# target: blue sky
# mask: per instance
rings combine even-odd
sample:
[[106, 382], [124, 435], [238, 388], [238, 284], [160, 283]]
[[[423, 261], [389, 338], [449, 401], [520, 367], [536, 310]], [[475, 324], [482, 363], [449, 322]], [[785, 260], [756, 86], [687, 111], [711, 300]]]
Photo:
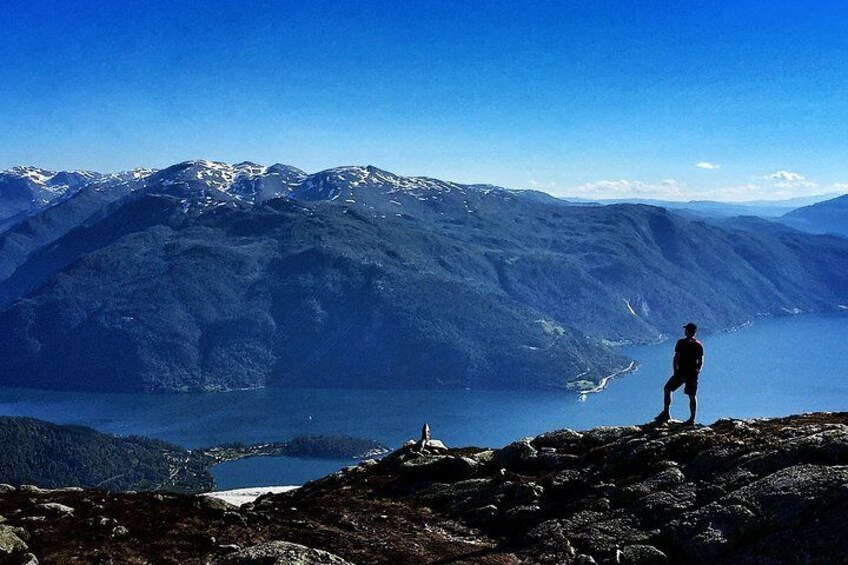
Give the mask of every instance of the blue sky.
[[112, 171], [140, 166], [160, 167], [186, 159], [288, 163], [311, 172], [343, 164], [372, 164], [396, 172], [522, 188], [536, 187], [559, 195], [745, 199], [848, 191], [848, 2], [465, 2], [177, 1], [7, 0], [0, 8], [0, 169], [19, 164]]

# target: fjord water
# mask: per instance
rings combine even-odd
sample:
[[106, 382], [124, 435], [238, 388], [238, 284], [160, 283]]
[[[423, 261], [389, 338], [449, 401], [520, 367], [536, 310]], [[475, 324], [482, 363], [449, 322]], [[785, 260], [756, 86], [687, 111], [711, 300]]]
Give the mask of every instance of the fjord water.
[[[417, 435], [423, 422], [430, 422], [434, 435], [450, 445], [499, 446], [519, 438], [563, 427], [583, 429], [600, 425], [640, 424], [650, 420], [661, 408], [661, 386], [670, 374], [674, 339], [658, 345], [626, 347], [623, 352], [640, 362], [638, 371], [611, 381], [605, 391], [583, 397], [566, 392], [463, 391], [303, 390], [273, 389], [221, 393], [144, 395], [47, 392], [27, 389], [0, 389], [0, 414], [35, 417], [59, 423], [83, 424], [108, 433], [146, 435], [192, 448], [236, 441], [251, 443], [289, 439], [298, 435], [345, 434], [374, 438], [394, 447]], [[840, 411], [848, 408], [848, 314], [762, 319], [734, 332], [700, 336], [706, 348], [706, 364], [701, 378], [699, 422], [709, 423], [719, 418], [777, 416], [810, 411]], [[213, 471], [221, 489], [251, 486], [299, 484], [352, 463], [348, 460], [316, 460], [276, 457], [248, 459], [219, 465]], [[679, 392], [671, 412], [677, 417], [686, 417], [686, 399]]]

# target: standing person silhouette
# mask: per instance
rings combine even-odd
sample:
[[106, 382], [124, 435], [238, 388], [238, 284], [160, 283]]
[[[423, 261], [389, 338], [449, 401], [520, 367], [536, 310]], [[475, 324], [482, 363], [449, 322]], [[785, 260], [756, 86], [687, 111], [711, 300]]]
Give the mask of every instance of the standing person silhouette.
[[666, 383], [664, 387], [664, 408], [656, 418], [657, 422], [667, 422], [670, 418], [670, 408], [672, 401], [672, 393], [684, 384], [684, 393], [689, 397], [690, 417], [684, 424], [694, 425], [696, 419], [698, 378], [704, 363], [704, 351], [702, 343], [694, 337], [698, 329], [696, 324], [689, 322], [684, 327], [685, 337], [677, 341], [675, 348], [675, 353], [673, 361], [673, 374]]

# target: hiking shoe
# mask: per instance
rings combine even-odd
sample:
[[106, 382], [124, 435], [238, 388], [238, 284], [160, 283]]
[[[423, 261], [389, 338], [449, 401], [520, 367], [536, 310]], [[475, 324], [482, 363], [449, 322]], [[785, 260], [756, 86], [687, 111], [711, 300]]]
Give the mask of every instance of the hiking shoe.
[[663, 411], [664, 412], [662, 412], [656, 416], [654, 420], [659, 423], [664, 423], [669, 421], [670, 419], [670, 414], [667, 413]]
[[694, 427], [696, 423], [694, 419], [688, 419], [682, 423], [685, 426]]

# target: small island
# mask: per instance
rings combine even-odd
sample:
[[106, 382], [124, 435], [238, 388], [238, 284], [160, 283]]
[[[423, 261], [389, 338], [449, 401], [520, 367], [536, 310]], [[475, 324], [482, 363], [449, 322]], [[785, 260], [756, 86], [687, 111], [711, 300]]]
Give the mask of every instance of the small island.
[[200, 450], [204, 455], [214, 460], [214, 464], [250, 457], [265, 456], [285, 456], [307, 458], [332, 459], [365, 459], [377, 457], [387, 454], [390, 450], [388, 446], [371, 439], [358, 438], [346, 435], [331, 435], [327, 436], [300, 436], [288, 441], [248, 445], [240, 443], [233, 443], [207, 448]]
[[16, 487], [26, 483], [43, 488], [78, 487], [117, 492], [126, 491], [164, 491], [190, 493], [207, 492], [215, 489], [215, 482], [210, 470], [216, 464], [248, 457], [267, 456], [282, 456], [329, 459], [362, 459], [379, 457], [391, 451], [387, 446], [372, 439], [357, 438], [345, 435], [301, 436], [287, 441], [256, 444], [230, 444], [191, 450], [161, 441], [139, 436], [113, 436], [82, 426], [55, 424], [31, 418], [0, 417], [0, 475], [0, 484], [8, 483]]

